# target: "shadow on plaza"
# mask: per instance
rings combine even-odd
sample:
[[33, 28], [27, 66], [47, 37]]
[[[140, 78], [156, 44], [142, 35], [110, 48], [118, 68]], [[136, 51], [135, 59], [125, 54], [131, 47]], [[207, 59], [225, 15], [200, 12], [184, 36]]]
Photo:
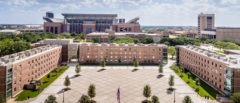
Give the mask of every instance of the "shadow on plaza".
[[164, 76], [163, 74], [159, 74], [159, 76], [158, 74], [156, 78], [158, 79]]
[[139, 70], [140, 69], [133, 69], [132, 72], [135, 72]]
[[177, 89], [173, 88], [168, 88], [166, 91], [167, 94], [171, 94]]
[[96, 72], [101, 72], [107, 70], [103, 68], [101, 69], [100, 69]]
[[70, 88], [65, 88], [61, 89], [61, 90], [57, 92], [57, 94], [61, 94], [70, 90], [72, 89]]
[[71, 77], [69, 78], [72, 79], [82, 76], [83, 75], [77, 74], [79, 75], [74, 75]]

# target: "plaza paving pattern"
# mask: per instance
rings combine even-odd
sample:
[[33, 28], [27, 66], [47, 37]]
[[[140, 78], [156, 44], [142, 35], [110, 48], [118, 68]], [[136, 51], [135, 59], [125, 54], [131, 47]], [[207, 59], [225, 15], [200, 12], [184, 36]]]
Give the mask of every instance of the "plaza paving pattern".
[[75, 73], [75, 64], [69, 64], [71, 67], [59, 78], [52, 84], [41, 93], [37, 98], [33, 99], [30, 103], [44, 103], [44, 101], [48, 95], [56, 95], [58, 103], [63, 103], [63, 94], [62, 89], [64, 88], [63, 84], [65, 76], [68, 75], [71, 77], [71, 87], [70, 85], [71, 90], [64, 92], [65, 103], [76, 103], [80, 98], [82, 94], [87, 94], [88, 88], [90, 84], [94, 84], [96, 87], [96, 97], [93, 99], [100, 103], [117, 103], [117, 89], [120, 88], [121, 99], [121, 103], [141, 103], [142, 100], [146, 99], [143, 95], [143, 87], [148, 84], [151, 88], [152, 94], [158, 96], [161, 103], [173, 103], [174, 97], [174, 93], [168, 93], [166, 88], [169, 88], [168, 81], [169, 77], [171, 74], [175, 75], [175, 84], [174, 88], [176, 88], [175, 96], [176, 100], [176, 103], [181, 103], [185, 95], [189, 95], [193, 99], [194, 103], [212, 103], [213, 101], [206, 100], [200, 97], [177, 76], [173, 71], [168, 68], [173, 62], [172, 62], [164, 67], [164, 77], [158, 78], [159, 73], [158, 72], [158, 66], [143, 66], [145, 67], [140, 66], [138, 71], [133, 72], [134, 67], [130, 66], [129, 67], [123, 66], [109, 66], [103, 71], [98, 71], [103, 67], [95, 66], [82, 66], [81, 76], [77, 77], [74, 77]]

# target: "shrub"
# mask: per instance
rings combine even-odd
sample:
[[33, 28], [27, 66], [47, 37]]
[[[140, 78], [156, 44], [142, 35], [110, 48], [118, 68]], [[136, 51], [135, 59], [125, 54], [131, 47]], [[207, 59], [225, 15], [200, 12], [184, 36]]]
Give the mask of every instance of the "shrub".
[[152, 98], [152, 103], [160, 103], [159, 100], [159, 98], [158, 97], [154, 95], [155, 96], [152, 96], [151, 100]]
[[197, 92], [199, 92], [199, 88], [198, 87], [194, 90]]
[[48, 97], [45, 101], [44, 103], [57, 103], [56, 98], [55, 96], [51, 95], [49, 96]]
[[141, 102], [143, 103], [153, 103], [149, 100], [145, 100], [143, 101]]
[[82, 95], [78, 102], [79, 103], [89, 103], [90, 101], [90, 97], [86, 95]]
[[183, 101], [181, 102], [184, 103], [193, 103], [190, 97], [191, 96], [185, 96]]
[[48, 73], [47, 78], [50, 78], [52, 76], [49, 74]]
[[149, 98], [151, 95], [151, 89], [149, 85], [146, 85], [144, 88], [143, 93], [144, 97]]

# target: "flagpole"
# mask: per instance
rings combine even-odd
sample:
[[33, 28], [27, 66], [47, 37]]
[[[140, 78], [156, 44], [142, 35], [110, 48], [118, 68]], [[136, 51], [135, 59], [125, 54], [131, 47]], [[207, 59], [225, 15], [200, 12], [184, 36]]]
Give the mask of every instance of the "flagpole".
[[117, 91], [117, 97], [118, 103], [121, 103], [120, 94], [120, 86]]

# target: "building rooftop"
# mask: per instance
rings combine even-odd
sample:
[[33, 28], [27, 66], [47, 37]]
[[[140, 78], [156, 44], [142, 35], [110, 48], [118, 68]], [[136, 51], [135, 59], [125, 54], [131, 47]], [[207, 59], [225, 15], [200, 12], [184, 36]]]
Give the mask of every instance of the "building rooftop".
[[29, 58], [33, 56], [38, 55], [40, 53], [45, 52], [54, 48], [59, 47], [61, 46], [58, 45], [45, 45], [47, 46], [43, 46], [36, 48], [20, 52], [9, 55], [8, 55], [1, 57], [0, 58], [0, 66], [6, 66], [15, 62], [18, 62], [24, 59]]
[[117, 17], [117, 14], [86, 14], [72, 13], [62, 13], [63, 16], [106, 16]]
[[216, 35], [216, 31], [208, 31], [204, 30], [206, 31], [201, 31], [201, 35], [202, 34], [215, 35]]
[[240, 29], [240, 27], [217, 27], [217, 29]]
[[133, 43], [129, 44], [127, 44], [121, 43], [123, 44], [109, 43], [82, 43], [79, 45], [88, 46], [146, 46], [144, 47], [154, 46], [167, 47], [165, 44], [140, 44], [142, 43], [136, 44], [131, 44]]
[[17, 30], [0, 30], [0, 33], [12, 32], [12, 33], [16, 32], [20, 32]]
[[73, 43], [73, 39], [46, 39], [39, 42], [41, 44], [45, 44], [58, 45], [66, 45], [72, 43]]
[[191, 51], [193, 51], [199, 54], [206, 56], [210, 58], [224, 63], [228, 65], [229, 67], [234, 68], [239, 68], [240, 70], [240, 55], [230, 54], [229, 55], [223, 54], [218, 53], [208, 49], [200, 46], [195, 46], [190, 45], [186, 46], [180, 46], [183, 47]]
[[[127, 35], [125, 36], [130, 35], [140, 35], [153, 36], [161, 36], [161, 34], [153, 34], [149, 33], [135, 32], [117, 32], [115, 33], [114, 34], [114, 35], [119, 36], [123, 36]], [[94, 35], [92, 36], [103, 35], [111, 35], [109, 33], [103, 32], [94, 32], [87, 34], [87, 36], [91, 36]]]
[[65, 22], [64, 21], [64, 19], [52, 18], [47, 17], [43, 17], [44, 20], [48, 22], [61, 23]]
[[87, 35], [87, 36], [98, 35], [109, 35], [109, 33], [103, 32], [93, 32], [88, 34]]
[[240, 50], [223, 50], [226, 51], [232, 52], [236, 54], [240, 54]]

